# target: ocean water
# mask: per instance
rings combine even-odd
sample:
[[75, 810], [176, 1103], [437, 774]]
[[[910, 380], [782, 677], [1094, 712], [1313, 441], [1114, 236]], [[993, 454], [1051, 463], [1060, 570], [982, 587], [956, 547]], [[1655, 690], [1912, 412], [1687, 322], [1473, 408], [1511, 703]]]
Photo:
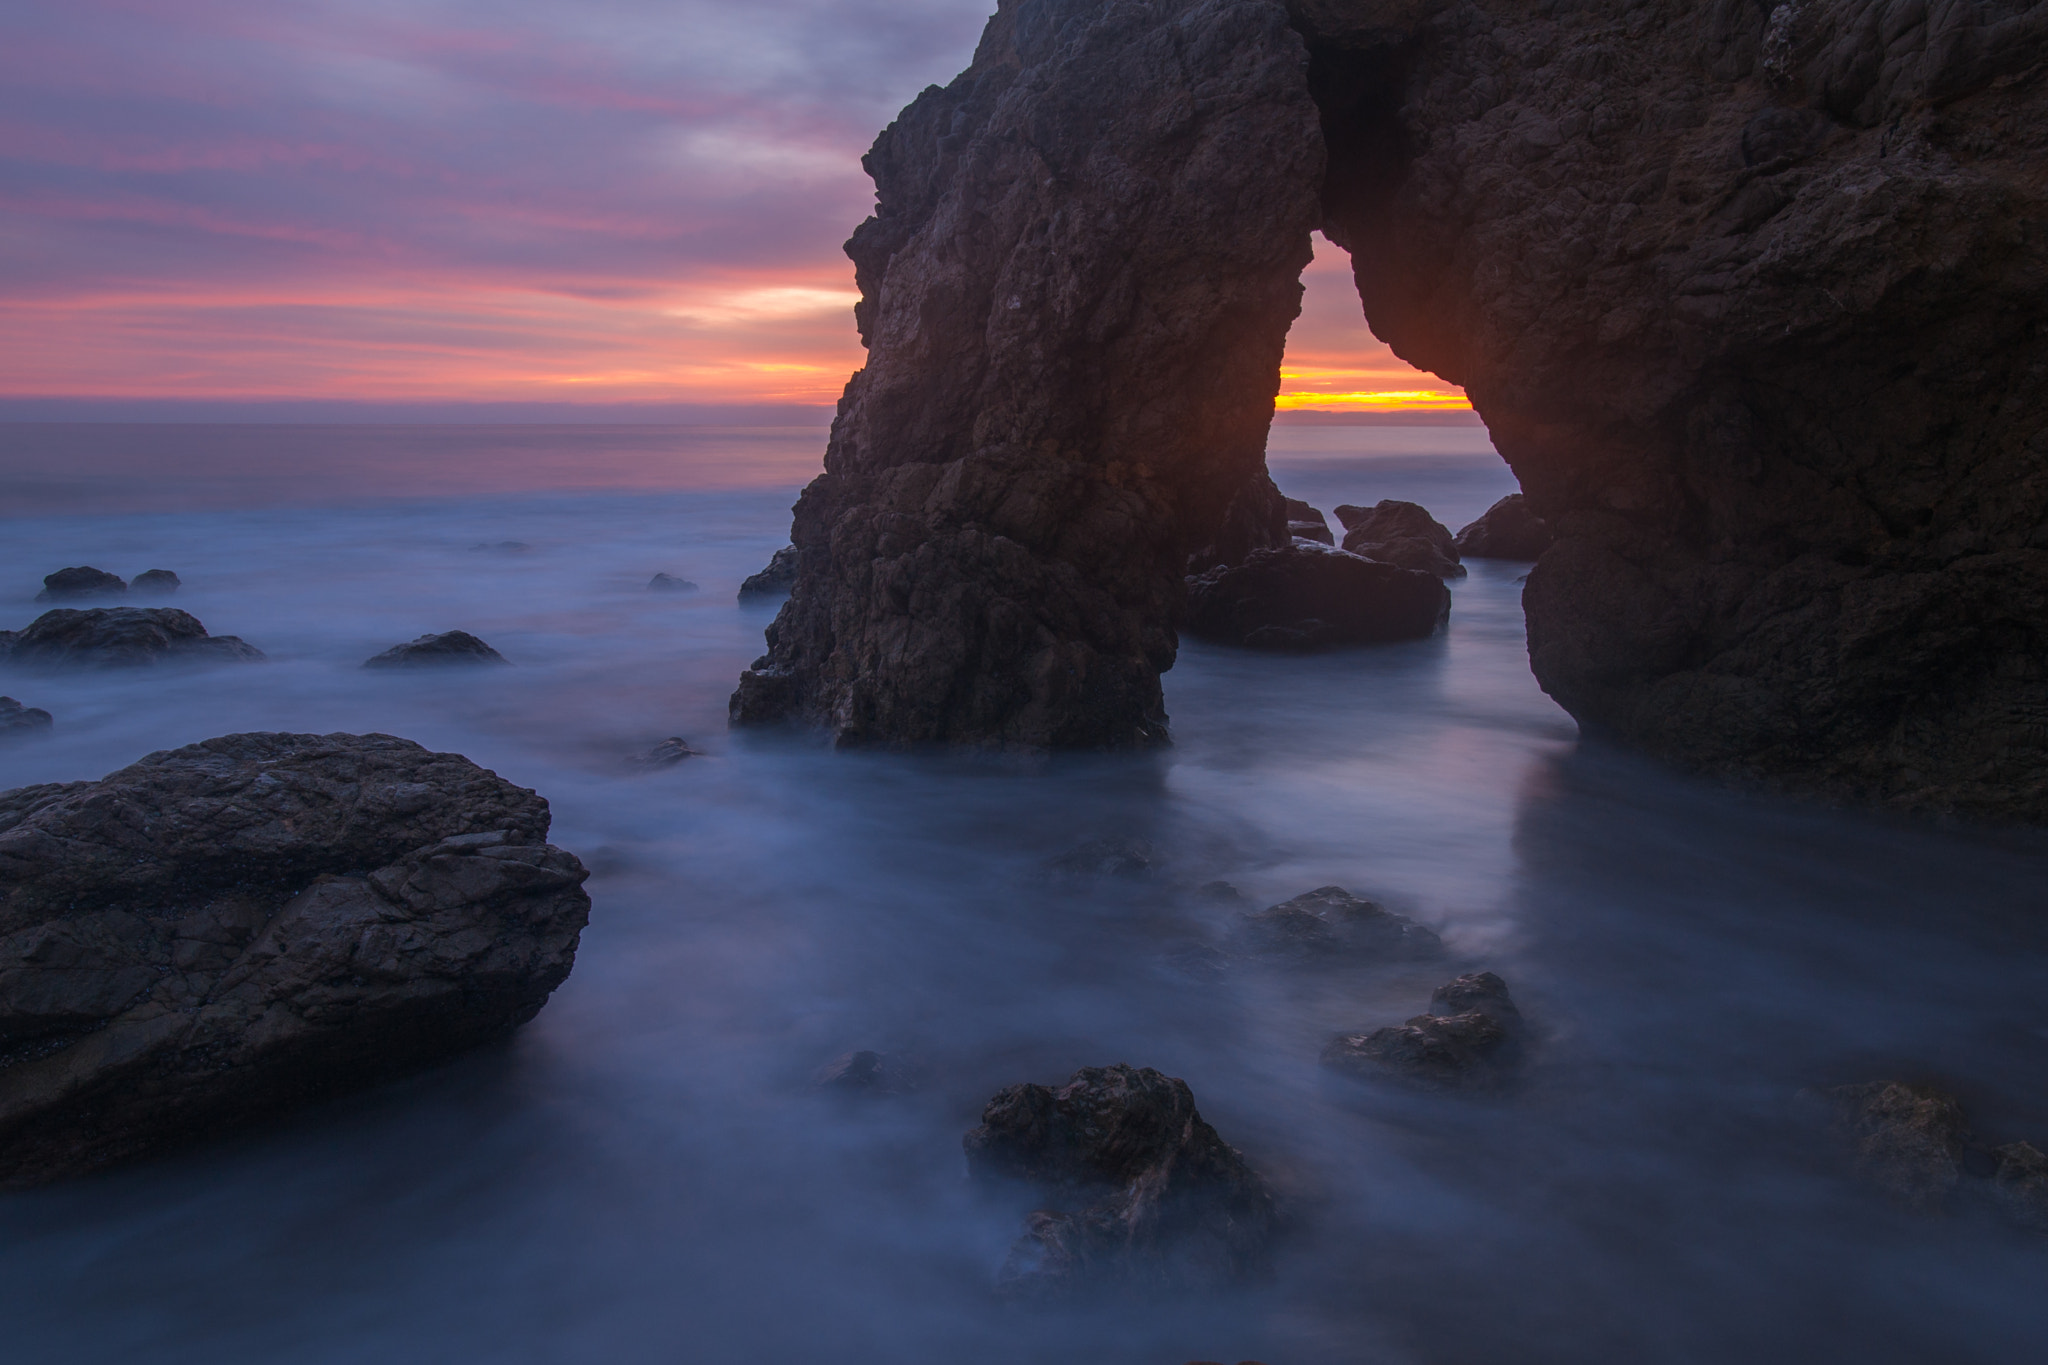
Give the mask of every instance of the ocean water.
[[[2017, 1362], [2048, 1347], [2048, 1243], [1971, 1214], [1924, 1220], [1854, 1182], [1793, 1096], [1802, 1086], [1904, 1076], [1957, 1088], [1989, 1137], [2048, 1141], [2048, 852], [2036, 837], [1906, 822], [1727, 792], [1588, 745], [1528, 676], [1515, 564], [1474, 563], [1439, 639], [1296, 659], [1187, 645], [1167, 681], [1171, 750], [1001, 768], [726, 732], [725, 701], [773, 609], [735, 604], [734, 588], [786, 538], [788, 505], [824, 442], [810, 429], [15, 427], [0, 430], [0, 629], [27, 623], [41, 575], [67, 564], [180, 573], [179, 606], [267, 651], [262, 666], [0, 679], [0, 689], [58, 717], [49, 739], [0, 749], [0, 785], [97, 777], [151, 751], [234, 730], [381, 730], [465, 754], [552, 801], [555, 840], [592, 866], [593, 916], [570, 981], [511, 1043], [226, 1142], [0, 1201], [0, 1291], [6, 1360], [27, 1362], [917, 1365], [1463, 1362]], [[1290, 1219], [1270, 1279], [1228, 1294], [1023, 1311], [997, 1302], [990, 1281], [1028, 1205], [968, 1186], [958, 1141], [995, 1089], [1120, 1060], [1186, 1078], [1205, 1116], [1281, 1190]], [[1504, 975], [1540, 1035], [1518, 1087], [1496, 1097], [1414, 1096], [1340, 1081], [1315, 1063], [1327, 1035], [1403, 1020], [1457, 970]], [[1477, 428], [1280, 428], [1271, 455], [1282, 487], [1321, 506], [1407, 496], [1455, 528], [1514, 485]], [[1449, 942], [1449, 961], [1325, 971], [1187, 965], [1228, 926], [1189, 890], [1221, 877], [1262, 905], [1335, 882], [1430, 924]], [[481, 674], [390, 676], [356, 666], [391, 643], [456, 627], [482, 635], [518, 666]], [[917, 1093], [846, 1106], [812, 1091], [814, 1069], [856, 1047], [902, 1057], [923, 1079]], [[1104, 836], [1150, 843], [1151, 872], [1096, 880], [1048, 877], [1048, 861]], [[671, 734], [707, 753], [659, 772], [630, 761]], [[690, 596], [645, 591], [657, 570], [700, 583]]]

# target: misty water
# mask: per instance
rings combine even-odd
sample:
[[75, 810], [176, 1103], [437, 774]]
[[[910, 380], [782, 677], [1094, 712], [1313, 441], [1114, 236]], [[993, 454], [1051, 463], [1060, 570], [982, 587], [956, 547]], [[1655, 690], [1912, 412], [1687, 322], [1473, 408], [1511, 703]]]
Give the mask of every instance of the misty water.
[[[1726, 791], [1587, 744], [1528, 674], [1516, 564], [1474, 562], [1437, 640], [1295, 658], [1186, 645], [1166, 683], [1173, 748], [1020, 767], [828, 749], [801, 738], [728, 734], [725, 701], [773, 609], [735, 604], [735, 586], [786, 539], [788, 503], [823, 446], [819, 430], [12, 428], [0, 435], [0, 629], [27, 624], [41, 575], [66, 565], [179, 572], [178, 606], [266, 651], [264, 665], [0, 679], [0, 690], [57, 715], [50, 738], [0, 749], [0, 786], [97, 777], [152, 751], [235, 730], [384, 731], [463, 754], [550, 799], [554, 840], [591, 866], [594, 907], [572, 977], [511, 1043], [232, 1140], [0, 1201], [5, 1358], [26, 1362], [1114, 1363], [2015, 1361], [2039, 1357], [2048, 1339], [2048, 1243], [1973, 1214], [1923, 1219], [1855, 1182], [1795, 1095], [1800, 1087], [1901, 1076], [1954, 1087], [1993, 1140], [2048, 1139], [2047, 852], [2035, 837], [1911, 822]], [[1282, 1192], [1290, 1222], [1269, 1279], [1231, 1294], [1028, 1310], [997, 1302], [991, 1281], [1030, 1201], [969, 1186], [958, 1141], [997, 1088], [1121, 1060], [1187, 1079], [1205, 1116]], [[1476, 968], [1504, 975], [1540, 1035], [1518, 1086], [1493, 1097], [1409, 1094], [1331, 1077], [1315, 1061], [1324, 1038], [1420, 1013], [1437, 983]], [[1455, 528], [1515, 485], [1476, 428], [1278, 428], [1271, 459], [1282, 488], [1319, 505], [1411, 497]], [[1448, 961], [1320, 971], [1213, 962], [1227, 913], [1189, 893], [1221, 877], [1262, 906], [1334, 882], [1428, 923], [1450, 944]], [[421, 633], [462, 628], [484, 637], [517, 667], [435, 675], [362, 672], [362, 658]], [[852, 1048], [883, 1050], [923, 1078], [917, 1093], [846, 1105], [812, 1089], [814, 1069]], [[1049, 864], [1099, 838], [1147, 842], [1153, 866], [1134, 875], [1051, 874]], [[631, 761], [671, 734], [707, 752], [663, 771]], [[645, 590], [658, 570], [702, 585], [680, 597]]]

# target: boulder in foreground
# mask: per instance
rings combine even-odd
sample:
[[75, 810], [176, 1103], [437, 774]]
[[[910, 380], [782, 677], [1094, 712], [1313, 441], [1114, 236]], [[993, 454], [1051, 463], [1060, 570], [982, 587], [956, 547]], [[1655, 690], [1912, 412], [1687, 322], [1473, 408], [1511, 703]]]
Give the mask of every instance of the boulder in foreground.
[[1345, 552], [1298, 543], [1286, 547], [1253, 551], [1240, 566], [1220, 566], [1188, 580], [1187, 633], [1200, 638], [1255, 649], [1296, 651], [1424, 638], [1434, 633], [1447, 619], [1451, 595], [1434, 573], [1410, 570]]
[[38, 593], [35, 601], [44, 602], [121, 595], [127, 592], [128, 584], [118, 576], [89, 566], [79, 566], [62, 569], [45, 576], [43, 590]]
[[1549, 547], [1553, 537], [1547, 522], [1530, 511], [1523, 494], [1515, 493], [1501, 498], [1476, 520], [1460, 530], [1455, 538], [1456, 551], [1463, 557], [1534, 561]]
[[84, 610], [64, 608], [46, 612], [21, 632], [0, 636], [0, 661], [20, 668], [125, 667], [184, 662], [259, 661], [265, 657], [261, 651], [234, 636], [212, 637], [195, 617], [175, 608], [99, 608]]
[[548, 803], [466, 760], [387, 735], [232, 734], [152, 756], [99, 780], [0, 792], [0, 1186], [20, 1186], [93, 1169], [416, 1068], [507, 1033], [533, 1016], [568, 973], [589, 908], [579, 861], [547, 843]]
[[1276, 1221], [1273, 1197], [1264, 1182], [1198, 1113], [1188, 1084], [1149, 1068], [1120, 1065], [1081, 1069], [1061, 1088], [1029, 1084], [1010, 1086], [989, 1100], [979, 1125], [963, 1138], [971, 1175], [983, 1180], [1021, 1180], [1040, 1186], [1049, 1202], [1033, 1214], [999, 1274], [999, 1289], [1015, 1297], [1047, 1299], [1116, 1286], [1177, 1290], [1214, 1288], [1246, 1278], [1262, 1267]]
[[495, 664], [502, 665], [510, 663], [500, 653], [477, 637], [461, 630], [425, 635], [377, 654], [364, 662], [363, 668], [438, 667]]

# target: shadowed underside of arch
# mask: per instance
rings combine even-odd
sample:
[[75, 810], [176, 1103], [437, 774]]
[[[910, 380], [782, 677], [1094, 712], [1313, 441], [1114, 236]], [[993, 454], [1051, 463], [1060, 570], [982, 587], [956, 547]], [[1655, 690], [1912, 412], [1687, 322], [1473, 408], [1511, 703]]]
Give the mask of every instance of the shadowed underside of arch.
[[852, 239], [869, 364], [848, 384], [821, 475], [796, 507], [799, 585], [733, 700], [735, 720], [817, 722], [846, 742], [1040, 748], [1147, 743], [1164, 735], [1160, 690], [1190, 552], [1226, 558], [1285, 535], [1261, 451], [1313, 228], [1349, 248], [1372, 327], [1406, 360], [1465, 386], [1535, 506], [1560, 532], [1525, 594], [1536, 677], [1583, 724], [1687, 766], [1910, 804], [2035, 819], [2048, 815], [2048, 78], [2048, 5], [2017, 0], [1812, 0], [1800, 6], [1698, 0], [1009, 0], [992, 21], [967, 73], [912, 103], [869, 154], [879, 210]]

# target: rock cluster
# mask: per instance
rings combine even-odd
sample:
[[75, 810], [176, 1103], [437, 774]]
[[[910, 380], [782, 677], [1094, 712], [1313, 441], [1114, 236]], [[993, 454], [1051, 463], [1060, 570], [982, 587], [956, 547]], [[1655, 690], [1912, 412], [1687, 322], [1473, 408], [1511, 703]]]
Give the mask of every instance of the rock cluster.
[[1444, 578], [1465, 576], [1451, 532], [1416, 503], [1388, 499], [1370, 508], [1340, 504], [1334, 511], [1345, 531], [1341, 547], [1349, 552], [1402, 567], [1428, 572]]
[[1324, 158], [1302, 40], [1273, 0], [1029, 0], [1001, 5], [964, 74], [923, 93], [878, 140], [864, 163], [876, 181], [877, 210], [848, 243], [862, 297], [855, 316], [869, 354], [842, 398], [822, 473], [795, 506], [796, 589], [768, 632], [768, 653], [743, 677], [731, 711], [740, 724], [795, 719], [827, 726], [841, 743], [956, 743], [1015, 749], [1149, 745], [1165, 734], [1159, 674], [1173, 662], [1188, 559], [1221, 537], [1234, 503], [1259, 544], [1285, 540], [1284, 507], [1264, 471], [1263, 450], [1287, 327], [1297, 313]]
[[1535, 561], [1549, 546], [1553, 538], [1548, 524], [1530, 510], [1523, 494], [1515, 493], [1501, 498], [1476, 520], [1458, 531], [1454, 543], [1456, 551], [1464, 558]]
[[191, 662], [256, 661], [265, 657], [261, 651], [234, 636], [209, 636], [201, 622], [182, 610], [167, 608], [97, 608], [84, 610], [63, 608], [46, 612], [21, 632], [0, 632], [0, 662], [21, 669], [45, 670], [75, 667], [125, 667]]
[[1515, 1058], [1524, 1022], [1502, 979], [1489, 971], [1461, 976], [1434, 991], [1428, 1012], [1399, 1025], [1333, 1037], [1320, 1056], [1324, 1066], [1359, 1078], [1395, 1081], [1426, 1090], [1472, 1088], [1500, 1083]]
[[1280, 548], [1252, 551], [1241, 564], [1219, 566], [1188, 580], [1185, 630], [1196, 637], [1247, 648], [1294, 651], [1425, 638], [1444, 625], [1451, 604], [1448, 591], [1435, 573], [1413, 570], [1309, 543], [1294, 543]]
[[93, 1168], [420, 1066], [505, 1033], [531, 1017], [568, 973], [589, 905], [578, 860], [545, 842], [550, 817], [544, 800], [463, 759], [385, 735], [240, 734], [154, 754], [101, 780], [24, 788], [0, 795], [0, 1185], [22, 1185]]
[[392, 647], [366, 660], [361, 667], [378, 669], [505, 664], [510, 663], [500, 653], [474, 635], [461, 631], [422, 635], [407, 643]]
[[1337, 962], [1349, 959], [1392, 961], [1433, 957], [1444, 951], [1441, 939], [1430, 929], [1336, 886], [1325, 886], [1261, 910], [1240, 914], [1233, 925], [1231, 943], [1238, 951], [1262, 956], [1313, 962]]
[[27, 707], [12, 697], [0, 696], [0, 741], [49, 730], [52, 726], [53, 718], [49, 712], [40, 708]]
[[1188, 1084], [1152, 1069], [1119, 1065], [1081, 1069], [1065, 1086], [1015, 1085], [996, 1094], [963, 1142], [971, 1174], [985, 1181], [1028, 1181], [1047, 1196], [1048, 1206], [1034, 1213], [1000, 1273], [999, 1287], [1016, 1297], [1051, 1298], [1112, 1286], [1167, 1289], [1216, 1288], [1245, 1278], [1261, 1268], [1276, 1222], [1273, 1196], [1263, 1181], [1199, 1114]]
[[1812, 1093], [1830, 1107], [1854, 1151], [1856, 1172], [1908, 1209], [1929, 1214], [1950, 1211], [1966, 1200], [1987, 1203], [2021, 1226], [2048, 1233], [2048, 1156], [2024, 1140], [1991, 1147], [1976, 1135], [1958, 1098], [1926, 1084], [1885, 1081], [1835, 1087]]

